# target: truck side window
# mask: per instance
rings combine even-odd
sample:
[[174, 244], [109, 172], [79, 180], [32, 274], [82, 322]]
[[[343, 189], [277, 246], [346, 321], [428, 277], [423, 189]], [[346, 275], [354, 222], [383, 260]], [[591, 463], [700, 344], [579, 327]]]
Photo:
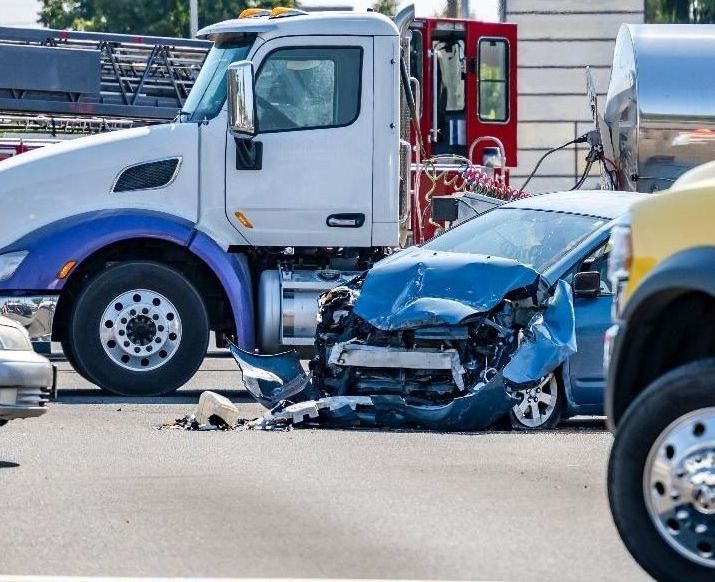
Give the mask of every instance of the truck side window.
[[483, 38], [479, 40], [478, 69], [478, 84], [479, 98], [478, 115], [481, 122], [507, 122], [509, 117], [508, 54], [508, 43], [506, 39]]
[[[410, 46], [410, 75], [418, 80], [420, 87], [424, 87], [423, 76], [423, 39], [421, 31], [417, 30], [412, 30], [412, 38]], [[417, 103], [418, 110], [422, 111], [422, 103]]]
[[258, 73], [255, 87], [258, 127], [259, 132], [268, 132], [348, 126], [358, 118], [360, 106], [362, 49], [358, 47], [301, 47], [276, 50], [265, 59]]

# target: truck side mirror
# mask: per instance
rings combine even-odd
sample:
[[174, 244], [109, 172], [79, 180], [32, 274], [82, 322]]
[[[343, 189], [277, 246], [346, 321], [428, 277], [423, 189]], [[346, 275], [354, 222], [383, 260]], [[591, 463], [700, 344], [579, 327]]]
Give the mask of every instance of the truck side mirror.
[[583, 271], [575, 274], [573, 281], [573, 290], [575, 296], [588, 297], [595, 297], [599, 295], [601, 291], [601, 282], [600, 273], [597, 271]]
[[249, 61], [239, 61], [228, 65], [227, 74], [228, 129], [237, 138], [250, 138], [256, 135], [256, 115], [254, 97], [254, 84], [253, 63]]

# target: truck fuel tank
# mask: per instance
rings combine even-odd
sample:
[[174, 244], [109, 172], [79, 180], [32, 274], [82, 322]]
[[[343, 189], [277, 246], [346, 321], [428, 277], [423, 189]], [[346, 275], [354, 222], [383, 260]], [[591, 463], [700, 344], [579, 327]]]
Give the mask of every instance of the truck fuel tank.
[[275, 270], [262, 271], [259, 281], [257, 304], [258, 346], [263, 353], [276, 353], [285, 350], [285, 346], [313, 346], [315, 338], [317, 305], [318, 297], [324, 292], [345, 283], [360, 273], [331, 270], [295, 270], [287, 268], [280, 268]]
[[667, 189], [683, 172], [715, 158], [715, 78], [708, 74], [715, 55], [715, 25], [652, 24], [638, 25], [625, 24], [621, 26], [615, 46], [613, 64], [604, 113], [609, 135], [602, 138], [610, 141], [615, 157], [613, 161], [618, 170], [621, 189], [648, 192]]

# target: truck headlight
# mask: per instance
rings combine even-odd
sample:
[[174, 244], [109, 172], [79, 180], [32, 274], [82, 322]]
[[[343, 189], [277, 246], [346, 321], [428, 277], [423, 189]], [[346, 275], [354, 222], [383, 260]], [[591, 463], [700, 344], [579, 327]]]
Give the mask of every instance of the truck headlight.
[[0, 255], [0, 281], [5, 281], [11, 278], [22, 263], [29, 253], [28, 251], [15, 251]]
[[611, 251], [609, 255], [608, 265], [609, 279], [615, 294], [614, 297], [614, 307], [613, 314], [614, 318], [619, 317], [623, 307], [624, 291], [630, 275], [632, 256], [631, 221], [630, 215], [627, 214], [618, 221], [611, 233]]

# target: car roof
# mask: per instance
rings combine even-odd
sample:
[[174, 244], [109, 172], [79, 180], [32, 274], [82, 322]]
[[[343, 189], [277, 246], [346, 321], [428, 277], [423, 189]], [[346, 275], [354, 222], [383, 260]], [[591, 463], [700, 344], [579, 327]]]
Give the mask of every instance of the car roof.
[[625, 213], [632, 204], [647, 197], [647, 194], [621, 191], [595, 190], [576, 190], [572, 191], [555, 192], [535, 195], [505, 204], [501, 208], [517, 208], [582, 214], [609, 219], [615, 219]]

